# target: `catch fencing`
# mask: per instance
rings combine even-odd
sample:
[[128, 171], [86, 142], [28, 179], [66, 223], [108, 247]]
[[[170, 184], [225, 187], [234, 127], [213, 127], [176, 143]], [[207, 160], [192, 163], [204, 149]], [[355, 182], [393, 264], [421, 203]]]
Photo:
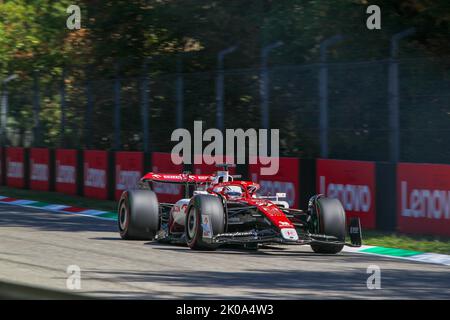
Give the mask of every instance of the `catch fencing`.
[[[31, 74], [21, 73], [20, 78], [3, 85], [2, 113], [7, 119], [1, 123], [2, 146], [80, 148], [110, 150], [170, 152], [173, 145], [170, 140], [172, 131], [180, 127], [192, 129], [194, 120], [202, 120], [205, 129], [214, 127], [235, 128], [280, 128], [280, 156], [311, 158], [315, 157], [378, 161], [399, 161], [450, 163], [450, 73], [441, 60], [437, 62], [427, 58], [410, 59], [312, 63], [303, 65], [273, 66], [267, 68], [230, 69], [195, 72], [183, 71], [182, 65], [172, 73], [161, 74], [152, 70], [151, 64], [140, 63], [141, 67], [130, 70], [125, 64], [112, 65], [108, 72], [85, 66], [66, 67], [52, 73], [39, 70]], [[223, 115], [218, 114], [219, 101], [223, 102]], [[222, 91], [218, 85], [219, 76], [223, 76]], [[398, 74], [388, 71], [398, 65]]]

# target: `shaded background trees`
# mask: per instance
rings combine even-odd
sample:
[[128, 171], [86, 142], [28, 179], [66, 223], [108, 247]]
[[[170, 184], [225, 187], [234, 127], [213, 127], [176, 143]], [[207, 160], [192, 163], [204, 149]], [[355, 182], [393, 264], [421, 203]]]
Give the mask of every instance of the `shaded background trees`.
[[[284, 155], [313, 157], [318, 155], [318, 82], [319, 42], [336, 34], [345, 34], [345, 40], [329, 49], [330, 156], [362, 159], [387, 160], [387, 60], [391, 35], [408, 27], [416, 27], [416, 34], [402, 41], [400, 48], [402, 159], [412, 161], [450, 162], [448, 125], [450, 120], [449, 75], [450, 6], [446, 0], [358, 1], [242, 0], [220, 1], [193, 0], [175, 1], [78, 1], [82, 11], [81, 30], [68, 30], [65, 26], [67, 17], [66, 8], [74, 1], [16, 0], [0, 2], [0, 79], [14, 72], [20, 78], [9, 84], [10, 106], [8, 117], [9, 144], [109, 148], [113, 147], [115, 90], [119, 79], [121, 117], [121, 148], [142, 150], [141, 106], [143, 76], [148, 75], [150, 136], [152, 150], [170, 151], [170, 133], [176, 126], [176, 104], [177, 62], [181, 61], [183, 76], [184, 126], [189, 128], [194, 120], [204, 120], [206, 127], [215, 127], [215, 82], [218, 51], [236, 44], [239, 49], [227, 56], [225, 62], [225, 126], [233, 128], [260, 127], [259, 69], [261, 47], [281, 39], [285, 44], [272, 52], [269, 59], [271, 128], [281, 128], [281, 150]], [[382, 12], [382, 30], [366, 29], [366, 7], [371, 4], [380, 5]], [[64, 131], [61, 126], [61, 94], [64, 71], [65, 116]], [[39, 131], [34, 111], [38, 103]]]

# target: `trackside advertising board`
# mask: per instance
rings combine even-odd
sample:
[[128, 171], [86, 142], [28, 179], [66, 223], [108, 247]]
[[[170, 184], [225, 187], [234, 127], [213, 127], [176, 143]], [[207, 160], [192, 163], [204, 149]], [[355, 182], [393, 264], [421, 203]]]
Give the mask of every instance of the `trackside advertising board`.
[[2, 185], [4, 184], [3, 175], [3, 147], [0, 147], [0, 184]]
[[6, 148], [6, 179], [7, 185], [11, 187], [24, 188], [25, 184], [24, 174], [25, 168], [24, 169], [25, 163], [24, 164], [25, 159], [24, 148], [15, 147]]
[[119, 200], [121, 195], [124, 190], [136, 189], [138, 183], [143, 174], [143, 158], [144, 156], [142, 152], [115, 152], [115, 196], [116, 200]]
[[49, 191], [49, 182], [50, 178], [49, 173], [49, 159], [50, 161], [49, 153], [49, 149], [43, 148], [31, 148], [29, 156], [30, 170], [30, 187], [32, 190]]
[[[174, 203], [183, 197], [184, 186], [178, 184], [164, 183], [153, 183], [153, 189], [157, 194], [159, 202]], [[171, 160], [171, 153], [165, 153], [153, 152], [152, 155], [152, 172], [159, 173], [173, 173], [178, 174], [183, 172], [183, 164], [178, 165], [174, 164]]]
[[376, 225], [376, 196], [375, 191], [376, 189], [375, 162], [318, 159], [316, 165], [316, 183], [317, 193], [322, 193], [329, 197], [336, 198], [340, 200], [347, 214], [347, 218], [356, 217], [360, 218], [362, 227], [368, 229], [373, 229]]
[[299, 177], [299, 167], [300, 163], [299, 159], [295, 158], [281, 157], [279, 160], [279, 169], [277, 174], [273, 175], [261, 175], [261, 167], [268, 167], [259, 162], [255, 164], [249, 164], [248, 173], [251, 180], [260, 184], [261, 188], [259, 192], [262, 196], [271, 195], [275, 196], [276, 193], [286, 193], [286, 199], [278, 199], [280, 200], [288, 202], [291, 208], [298, 208], [299, 204], [299, 192], [300, 188]]
[[108, 170], [108, 151], [86, 150], [84, 153], [84, 196], [100, 199], [108, 199], [108, 180], [107, 176]]
[[57, 192], [74, 195], [77, 194], [77, 151], [72, 149], [57, 149], [55, 152], [55, 188]]
[[408, 233], [428, 234], [450, 236], [450, 165], [434, 164], [425, 164], [399, 163], [397, 167], [397, 206], [398, 210], [397, 215], [398, 231]]

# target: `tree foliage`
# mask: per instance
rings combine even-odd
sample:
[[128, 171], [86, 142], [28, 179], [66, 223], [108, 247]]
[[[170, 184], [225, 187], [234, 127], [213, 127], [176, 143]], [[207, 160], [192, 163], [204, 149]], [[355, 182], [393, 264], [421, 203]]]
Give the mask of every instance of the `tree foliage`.
[[[174, 89], [177, 60], [182, 58], [185, 75], [186, 122], [203, 117], [213, 118], [215, 103], [212, 73], [217, 65], [217, 53], [232, 45], [238, 45], [238, 50], [226, 57], [225, 66], [227, 70], [249, 68], [247, 73], [227, 75], [226, 89], [228, 121], [243, 126], [259, 126], [258, 104], [259, 100], [258, 84], [261, 48], [280, 39], [285, 44], [270, 54], [270, 66], [309, 64], [319, 62], [320, 41], [337, 34], [345, 35], [345, 40], [329, 49], [329, 59], [334, 62], [345, 61], [386, 59], [389, 54], [390, 37], [395, 33], [414, 26], [418, 32], [402, 41], [400, 56], [404, 58], [423, 56], [449, 63], [450, 5], [447, 0], [381, 0], [377, 1], [357, 0], [326, 1], [318, 0], [150, 0], [117, 0], [113, 1], [87, 0], [78, 1], [82, 14], [80, 31], [66, 29], [67, 7], [74, 1], [30, 0], [0, 0], [0, 79], [14, 72], [20, 76], [21, 83], [10, 89], [24, 100], [16, 99], [15, 121], [14, 125], [22, 131], [35, 124], [32, 120], [33, 92], [33, 76], [39, 75], [43, 143], [51, 145], [58, 144], [60, 119], [60, 86], [64, 68], [68, 110], [68, 137], [73, 145], [81, 144], [84, 127], [85, 106], [87, 102], [86, 83], [89, 79], [97, 81], [93, 88], [95, 105], [93, 123], [112, 124], [113, 88], [117, 71], [123, 79], [135, 79], [122, 81], [122, 89], [126, 96], [122, 109], [139, 107], [140, 91], [138, 81], [142, 74], [143, 61], [148, 58], [149, 69], [154, 81], [151, 101], [153, 134], [166, 138], [167, 122], [173, 125]], [[311, 114], [317, 101], [314, 100], [317, 76], [311, 71], [298, 71], [304, 82], [295, 79], [287, 72], [273, 81], [271, 99], [274, 122], [282, 115], [289, 114], [282, 149], [287, 153], [315, 155], [317, 148], [317, 131], [298, 131], [298, 125], [311, 125], [298, 113]], [[382, 15], [382, 30], [368, 30], [366, 26], [366, 7], [371, 4], [380, 5]], [[379, 70], [376, 77], [362, 81], [353, 78], [350, 71], [338, 71], [365, 90], [379, 85]], [[354, 114], [357, 104], [371, 105], [368, 98], [358, 100], [354, 93], [345, 97], [346, 112]], [[104, 132], [93, 137], [97, 146], [106, 147], [111, 144], [112, 127], [105, 125]], [[124, 144], [133, 145], [140, 130], [125, 125]], [[367, 126], [379, 115], [373, 114], [370, 120], [366, 114], [358, 119]], [[139, 122], [139, 112], [135, 112], [127, 118], [126, 124]], [[356, 137], [340, 136], [341, 144], [353, 148], [349, 142]], [[350, 88], [338, 85], [343, 78], [332, 79], [341, 92]], [[173, 74], [173, 78], [164, 78], [163, 74]], [[21, 92], [29, 92], [28, 97], [21, 97]], [[240, 114], [249, 114], [244, 120]]]

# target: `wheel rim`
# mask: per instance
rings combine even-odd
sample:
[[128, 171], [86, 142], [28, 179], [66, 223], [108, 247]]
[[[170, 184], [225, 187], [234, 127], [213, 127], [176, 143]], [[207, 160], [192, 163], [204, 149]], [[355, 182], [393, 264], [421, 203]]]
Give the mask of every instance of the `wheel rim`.
[[189, 212], [188, 220], [187, 225], [188, 235], [190, 239], [194, 239], [196, 232], [197, 218], [196, 214], [195, 209], [191, 209]]
[[125, 230], [127, 223], [128, 216], [127, 213], [127, 209], [125, 204], [122, 204], [121, 209], [120, 207], [119, 220], [119, 224], [120, 228], [122, 231]]

